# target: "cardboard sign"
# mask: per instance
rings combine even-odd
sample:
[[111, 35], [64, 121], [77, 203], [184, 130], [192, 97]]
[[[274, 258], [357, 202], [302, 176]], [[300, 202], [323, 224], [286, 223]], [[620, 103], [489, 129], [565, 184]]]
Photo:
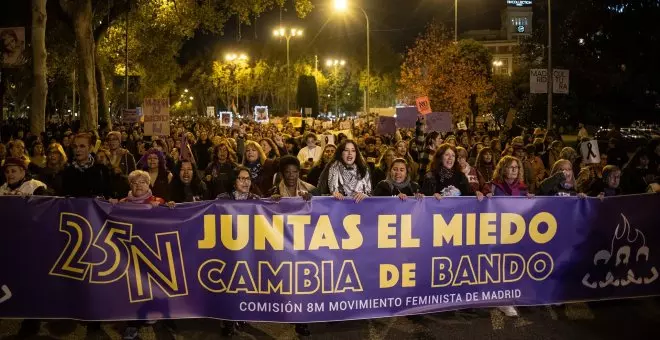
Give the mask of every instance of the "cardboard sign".
[[215, 107], [211, 106], [208, 106], [206, 110], [206, 116], [209, 118], [214, 118], [216, 117], [215, 112]]
[[298, 128], [302, 127], [302, 121], [303, 121], [302, 117], [289, 117], [288, 120], [293, 126], [294, 128]]
[[223, 112], [219, 112], [219, 115], [220, 125], [226, 127], [231, 127], [233, 124], [233, 113], [229, 111], [221, 111]]
[[424, 115], [431, 113], [432, 113], [432, 108], [431, 110], [430, 102], [428, 96], [424, 96], [416, 99], [417, 108], [419, 112], [420, 113]]
[[417, 107], [398, 107], [396, 110], [396, 128], [416, 128], [416, 123], [419, 115]]
[[269, 121], [269, 117], [268, 106], [255, 106], [254, 111], [254, 118], [255, 122], [260, 123], [268, 123]]
[[122, 122], [127, 124], [131, 124], [138, 123], [140, 119], [138, 115], [137, 110], [133, 109], [127, 109], [129, 110], [124, 109], [122, 113]]
[[377, 133], [383, 135], [390, 134], [394, 134], [396, 131], [396, 118], [392, 117], [387, 117], [379, 116], [378, 118], [378, 122]]
[[143, 108], [144, 126], [144, 136], [162, 136], [170, 134], [169, 100], [168, 98], [146, 98], [142, 107]]
[[463, 122], [459, 122], [457, 125], [458, 130], [466, 130], [468, 129], [466, 124], [465, 121], [461, 121]]
[[[547, 69], [530, 69], [530, 93], [538, 94], [547, 93]], [[569, 70], [561, 69], [553, 69], [553, 93], [560, 94], [569, 94]]]
[[581, 154], [584, 162], [588, 164], [597, 164], [601, 163], [600, 154], [597, 140], [589, 140], [591, 141], [581, 143], [580, 148]]
[[320, 140], [321, 148], [323, 149], [326, 145], [330, 144], [332, 145], [336, 145], [335, 140], [335, 136], [331, 134], [320, 135]]
[[425, 115], [426, 123], [426, 133], [434, 131], [441, 132], [451, 132], [453, 128], [451, 113], [447, 112], [432, 112], [432, 113]]
[[341, 121], [339, 125], [340, 130], [351, 129], [351, 125], [352, 125], [351, 121]]
[[332, 129], [333, 127], [333, 123], [330, 121], [324, 121], [326, 122], [322, 122], [322, 128], [327, 129]]
[[305, 116], [310, 117], [311, 117], [311, 116], [313, 112], [312, 108], [304, 108], [304, 112]]

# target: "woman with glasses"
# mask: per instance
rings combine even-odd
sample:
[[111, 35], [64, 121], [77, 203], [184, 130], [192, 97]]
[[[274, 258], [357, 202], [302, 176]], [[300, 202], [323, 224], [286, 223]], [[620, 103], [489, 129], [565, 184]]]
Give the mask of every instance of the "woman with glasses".
[[220, 194], [216, 199], [225, 200], [256, 200], [261, 198], [258, 194], [253, 193], [252, 180], [250, 169], [244, 166], [238, 166], [235, 170], [236, 176], [234, 181], [233, 188], [231, 191]]
[[[129, 174], [128, 179], [130, 187], [127, 197], [124, 198], [118, 201], [120, 203], [147, 204], [151, 204], [153, 206], [158, 206], [165, 203], [164, 199], [153, 195], [150, 185], [151, 179], [148, 172], [140, 170], [135, 170]], [[111, 203], [117, 203], [116, 200], [110, 200]]]

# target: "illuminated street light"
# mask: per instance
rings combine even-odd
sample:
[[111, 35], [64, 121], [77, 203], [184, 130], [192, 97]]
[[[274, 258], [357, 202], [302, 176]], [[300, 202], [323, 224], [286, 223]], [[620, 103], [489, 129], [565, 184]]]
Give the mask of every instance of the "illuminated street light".
[[190, 91], [188, 89], [184, 89], [184, 92], [187, 93]]
[[190, 96], [189, 99], [192, 100], [194, 99], [193, 96]]
[[288, 29], [283, 27], [275, 28], [273, 32], [274, 37], [281, 38], [286, 38], [287, 63], [287, 83], [286, 87], [287, 107], [287, 114], [289, 113], [290, 107], [290, 42], [291, 38], [296, 37], [300, 37], [303, 35], [303, 31], [301, 29], [293, 28]]
[[[370, 100], [370, 50], [370, 22], [369, 17], [364, 9], [360, 7], [355, 7], [358, 9], [364, 14], [366, 21], [367, 59], [367, 78], [365, 98], [365, 114], [369, 114]], [[334, 0], [334, 8], [336, 12], [347, 12], [349, 8], [348, 0]]]
[[493, 65], [496, 67], [501, 67], [503, 64], [504, 63], [500, 60], [495, 60], [497, 61], [493, 61]]

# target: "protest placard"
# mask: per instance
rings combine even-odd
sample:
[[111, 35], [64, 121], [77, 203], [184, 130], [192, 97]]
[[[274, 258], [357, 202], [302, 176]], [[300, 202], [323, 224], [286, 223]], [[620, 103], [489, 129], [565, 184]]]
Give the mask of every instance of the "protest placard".
[[451, 132], [453, 127], [451, 113], [447, 112], [432, 112], [432, 113], [425, 115], [426, 125], [426, 132], [436, 131], [439, 132]]
[[219, 112], [220, 124], [221, 126], [230, 127], [233, 125], [233, 113], [230, 111], [221, 111], [223, 112]]
[[169, 100], [168, 98], [146, 98], [142, 107], [143, 108], [144, 126], [144, 136], [161, 136], [170, 134]]
[[582, 157], [584, 162], [588, 164], [597, 164], [601, 163], [601, 161], [598, 143], [596, 140], [592, 140], [585, 142], [580, 143], [580, 149]]
[[416, 99], [417, 108], [419, 112], [420, 113], [424, 115], [431, 113], [432, 113], [432, 108], [431, 110], [430, 102], [428, 96], [424, 96]]
[[394, 134], [396, 131], [396, 118], [392, 117], [388, 117], [380, 116], [378, 118], [378, 122], [377, 133], [382, 135], [389, 134]]
[[398, 107], [396, 110], [396, 128], [415, 128], [416, 124], [419, 114], [417, 107], [411, 106], [409, 107]]

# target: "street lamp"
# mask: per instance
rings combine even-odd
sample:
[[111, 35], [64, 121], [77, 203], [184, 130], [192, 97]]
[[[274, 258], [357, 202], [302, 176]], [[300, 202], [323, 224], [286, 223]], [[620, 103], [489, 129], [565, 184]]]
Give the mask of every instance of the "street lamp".
[[[360, 7], [356, 7], [364, 14], [366, 21], [366, 29], [367, 51], [367, 88], [365, 96], [365, 114], [369, 114], [370, 94], [370, 21], [368, 16], [365, 10]], [[337, 12], [345, 12], [349, 9], [349, 5], [348, 0], [334, 0], [334, 7]]]
[[[326, 62], [326, 66], [335, 68], [334, 69], [335, 81], [339, 80], [338, 79], [338, 71], [339, 67], [343, 67], [346, 63], [345, 60], [341, 59], [328, 59]], [[336, 83], [335, 86], [335, 101], [336, 111], [335, 113], [338, 117], [339, 113], [339, 102], [338, 87]]]
[[280, 27], [273, 30], [273, 34], [275, 37], [282, 38], [286, 38], [287, 63], [287, 82], [286, 86], [287, 108], [287, 114], [289, 113], [290, 107], [290, 53], [290, 42], [291, 38], [296, 37], [300, 37], [303, 35], [303, 31], [301, 29], [293, 28], [287, 29], [289, 28]]
[[238, 78], [236, 72], [235, 73], [236, 68], [239, 64], [247, 62], [249, 58], [246, 54], [242, 53], [227, 53], [225, 57], [226, 62], [232, 65], [232, 72], [234, 73], [236, 89], [236, 108], [238, 114], [239, 100], [240, 100], [239, 93], [239, 89]]

